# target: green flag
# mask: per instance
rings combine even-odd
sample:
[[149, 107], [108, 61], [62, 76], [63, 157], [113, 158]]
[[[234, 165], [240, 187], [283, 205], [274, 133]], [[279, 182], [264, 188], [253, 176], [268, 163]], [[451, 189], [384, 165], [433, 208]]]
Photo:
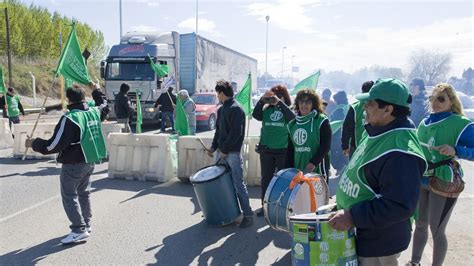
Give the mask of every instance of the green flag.
[[178, 134], [181, 136], [189, 135], [190, 130], [189, 129], [188, 119], [184, 109], [183, 103], [179, 97], [177, 97], [176, 110], [175, 128]]
[[301, 81], [297, 84], [296, 84], [294, 88], [291, 92], [290, 94], [292, 95], [296, 95], [298, 92], [299, 91], [303, 89], [312, 89], [316, 90], [320, 75], [320, 71], [316, 72], [316, 73], [309, 76]]
[[0, 93], [5, 94], [6, 94], [6, 90], [4, 82], [3, 73], [3, 69], [1, 65], [0, 66]]
[[168, 74], [169, 70], [168, 65], [157, 64], [153, 62], [153, 61], [149, 54], [148, 56], [150, 61], [150, 64], [155, 73], [161, 78]]
[[252, 91], [251, 80], [251, 75], [249, 74], [248, 78], [243, 87], [240, 91], [235, 97], [235, 100], [240, 103], [246, 115], [246, 116], [251, 115], [252, 111], [252, 106], [251, 95]]
[[136, 133], [142, 133], [142, 120], [143, 122], [141, 103], [141, 93], [137, 88], [136, 91], [136, 104], [137, 112], [136, 129]]
[[91, 81], [84, 59], [82, 55], [79, 43], [77, 38], [76, 31], [76, 27], [75, 23], [73, 23], [71, 32], [69, 36], [65, 47], [62, 52], [60, 60], [56, 70], [56, 75], [63, 75], [66, 81], [71, 84], [71, 81], [67, 81], [68, 79], [81, 84], [88, 85]]

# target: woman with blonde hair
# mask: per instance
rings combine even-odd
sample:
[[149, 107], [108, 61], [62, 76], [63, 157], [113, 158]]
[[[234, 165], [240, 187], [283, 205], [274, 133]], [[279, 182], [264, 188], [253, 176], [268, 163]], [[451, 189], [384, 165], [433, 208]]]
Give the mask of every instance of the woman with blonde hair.
[[293, 156], [293, 167], [306, 172], [312, 172], [321, 174], [328, 178], [328, 175], [324, 160], [330, 149], [332, 132], [329, 121], [323, 110], [323, 101], [315, 91], [310, 89], [303, 89], [297, 93], [295, 103], [297, 114], [296, 118], [289, 122], [287, 127], [289, 132], [292, 146]]
[[429, 166], [423, 177], [418, 206], [419, 213], [414, 234], [412, 255], [411, 260], [407, 265], [419, 265], [428, 236], [428, 225], [432, 234], [433, 240], [433, 256], [432, 261], [433, 265], [442, 265], [446, 255], [447, 247], [446, 227], [458, 197], [464, 188], [463, 172], [457, 159], [474, 160], [474, 123], [464, 116], [463, 108], [454, 88], [450, 84], [442, 83], [435, 86], [429, 99], [429, 105], [431, 109], [431, 114], [421, 121], [417, 133], [419, 139], [422, 145], [422, 149]]

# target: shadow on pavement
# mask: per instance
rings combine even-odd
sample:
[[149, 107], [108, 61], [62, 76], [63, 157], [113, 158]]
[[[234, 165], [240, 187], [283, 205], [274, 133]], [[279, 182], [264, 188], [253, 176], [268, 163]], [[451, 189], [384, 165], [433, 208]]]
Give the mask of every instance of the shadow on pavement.
[[0, 165], [29, 165], [34, 164], [51, 161], [52, 162], [54, 162], [54, 160], [48, 159], [31, 159], [21, 160], [21, 158], [0, 158]]
[[[156, 248], [160, 248], [155, 256], [158, 264], [166, 265], [170, 264], [177, 265], [189, 265], [198, 257], [198, 265], [234, 265], [238, 264], [247, 265], [255, 265], [259, 257], [258, 253], [272, 243], [277, 247], [284, 249], [290, 249], [290, 237], [288, 233], [275, 231], [267, 226], [263, 218], [254, 217], [254, 225], [246, 229], [241, 229], [235, 224], [217, 228], [209, 226], [203, 221], [175, 234], [168, 236], [163, 240], [163, 244], [146, 249], [150, 251]], [[275, 263], [288, 265], [291, 264], [291, 256], [286, 255], [281, 258], [275, 258]], [[213, 245], [222, 240], [224, 240], [221, 246], [205, 251], [208, 246]], [[189, 243], [189, 239], [193, 239], [193, 243]]]
[[86, 243], [87, 242], [82, 242], [72, 245], [61, 245], [60, 240], [65, 236], [62, 236], [57, 238], [51, 239], [43, 243], [39, 244], [35, 246], [29, 247], [22, 250], [17, 250], [0, 256], [0, 265], [30, 265], [38, 263], [49, 255], [52, 254], [63, 251], [70, 248]]

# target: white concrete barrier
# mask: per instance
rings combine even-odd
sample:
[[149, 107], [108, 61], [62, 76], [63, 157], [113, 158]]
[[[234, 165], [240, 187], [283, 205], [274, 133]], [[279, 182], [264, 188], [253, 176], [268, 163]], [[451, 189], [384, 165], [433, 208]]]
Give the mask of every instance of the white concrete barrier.
[[207, 166], [214, 164], [215, 159], [209, 156], [199, 141], [199, 137], [203, 141], [204, 145], [208, 148], [212, 145], [212, 137], [182, 136], [178, 138], [177, 146], [178, 158], [178, 171], [177, 175], [179, 179], [183, 182], [188, 181], [190, 177], [200, 169]]
[[244, 172], [247, 179], [247, 186], [261, 186], [261, 173], [260, 156], [255, 150], [256, 146], [259, 142], [259, 136], [250, 136], [245, 139], [244, 143], [246, 150], [244, 158]]
[[[14, 150], [13, 149], [14, 157], [21, 158], [25, 150], [24, 145], [26, 138], [26, 136], [30, 134], [32, 129], [34, 125], [33, 123], [22, 123], [14, 125], [14, 129], [15, 135], [19, 134], [20, 137], [17, 143], [17, 138], [15, 136]], [[34, 133], [33, 137], [39, 137], [43, 139], [49, 139], [53, 135], [55, 126], [56, 126], [57, 122], [40, 122], [37, 126]], [[104, 137], [106, 144], [107, 149], [109, 152], [108, 135], [115, 132], [119, 133], [124, 126], [123, 124], [118, 124], [115, 122], [103, 122], [102, 125], [102, 133]], [[47, 158], [55, 158], [55, 155], [44, 155], [35, 152], [29, 149], [27, 157], [28, 158], [42, 159]]]
[[[30, 123], [22, 123], [18, 124], [15, 124], [13, 129], [15, 135], [13, 149], [13, 156], [16, 158], [22, 158], [25, 150], [25, 143], [27, 136], [31, 134], [34, 124]], [[38, 123], [38, 124], [34, 133], [31, 137], [35, 138], [50, 139], [54, 132], [54, 128], [56, 123]], [[41, 153], [35, 152], [30, 148], [26, 157], [28, 159], [52, 159], [56, 158], [56, 154], [42, 155]]]
[[14, 147], [13, 146], [14, 140], [13, 141], [12, 133], [9, 127], [9, 122], [8, 118], [0, 118], [0, 149], [5, 149]]
[[171, 145], [170, 136], [163, 134], [158, 135], [154, 134], [139, 134], [117, 133], [110, 133], [109, 138], [110, 151], [109, 158], [109, 170], [108, 168], [109, 177], [116, 178], [122, 178], [132, 180], [165, 182], [176, 176], [176, 168], [173, 167], [172, 156], [172, 149]]

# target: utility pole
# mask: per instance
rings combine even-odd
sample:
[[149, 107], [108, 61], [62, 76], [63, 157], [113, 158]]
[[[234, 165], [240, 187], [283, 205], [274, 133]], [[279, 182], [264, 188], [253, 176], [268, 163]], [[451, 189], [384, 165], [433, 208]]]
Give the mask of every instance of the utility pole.
[[122, 38], [122, 0], [119, 0], [119, 16], [120, 32], [120, 42]]
[[10, 33], [9, 27], [9, 23], [8, 12], [7, 8], [4, 9], [5, 15], [6, 29], [7, 41], [7, 45], [8, 63], [9, 81], [9, 87], [13, 86], [12, 74], [11, 55]]
[[271, 17], [267, 15], [265, 18], [266, 20], [266, 42], [265, 59], [265, 79], [264, 77], [265, 82], [264, 86], [266, 86], [268, 73], [267, 71], [268, 47], [268, 22], [270, 18]]

